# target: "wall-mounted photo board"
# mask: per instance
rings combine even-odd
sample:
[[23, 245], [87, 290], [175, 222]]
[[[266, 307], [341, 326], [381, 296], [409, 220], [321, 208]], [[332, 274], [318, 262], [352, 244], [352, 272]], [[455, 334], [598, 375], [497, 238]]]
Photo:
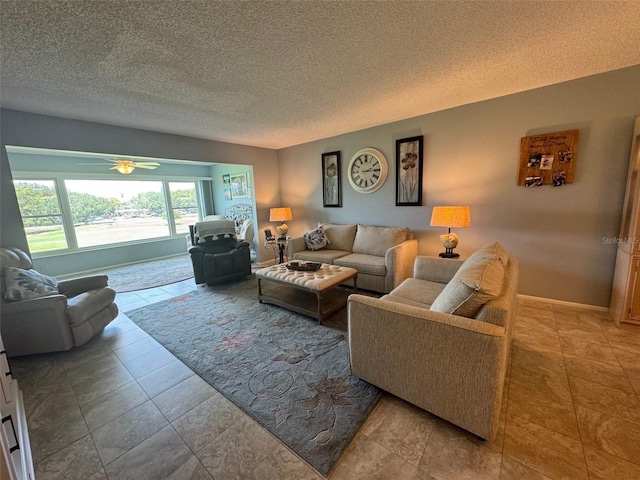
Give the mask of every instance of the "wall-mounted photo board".
[[521, 141], [519, 167], [518, 185], [530, 187], [545, 185], [561, 186], [573, 182], [577, 156], [579, 129], [523, 137]]

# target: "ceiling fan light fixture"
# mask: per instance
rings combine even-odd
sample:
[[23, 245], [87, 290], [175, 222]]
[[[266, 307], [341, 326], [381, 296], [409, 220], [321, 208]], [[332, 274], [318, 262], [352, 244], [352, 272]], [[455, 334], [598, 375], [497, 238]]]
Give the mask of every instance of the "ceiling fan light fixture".
[[134, 168], [133, 162], [123, 161], [117, 164], [114, 168], [120, 173], [126, 175], [130, 174], [134, 171], [135, 167]]

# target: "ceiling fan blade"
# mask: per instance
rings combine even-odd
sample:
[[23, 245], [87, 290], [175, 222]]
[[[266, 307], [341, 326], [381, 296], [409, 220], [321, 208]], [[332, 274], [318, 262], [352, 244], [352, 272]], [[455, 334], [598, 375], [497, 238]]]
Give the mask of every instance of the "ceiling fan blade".
[[161, 165], [157, 162], [135, 162], [133, 163], [137, 166], [152, 166], [157, 167]]
[[157, 167], [158, 166], [139, 164], [135, 164], [135, 168], [148, 169], [156, 169]]

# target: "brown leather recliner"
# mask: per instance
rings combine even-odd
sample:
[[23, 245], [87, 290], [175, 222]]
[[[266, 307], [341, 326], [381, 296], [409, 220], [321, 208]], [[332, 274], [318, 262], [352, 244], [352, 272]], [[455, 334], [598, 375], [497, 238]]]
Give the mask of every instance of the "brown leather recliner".
[[106, 275], [97, 275], [68, 280], [60, 280], [57, 285], [58, 292], [35, 298], [17, 301], [6, 301], [5, 296], [7, 289], [5, 274], [6, 267], [13, 267], [25, 270], [32, 270], [32, 261], [26, 253], [16, 248], [0, 248], [0, 331], [8, 356], [16, 356], [68, 350], [83, 345], [100, 332], [118, 315], [118, 306], [114, 303], [116, 292], [108, 286], [108, 279]]

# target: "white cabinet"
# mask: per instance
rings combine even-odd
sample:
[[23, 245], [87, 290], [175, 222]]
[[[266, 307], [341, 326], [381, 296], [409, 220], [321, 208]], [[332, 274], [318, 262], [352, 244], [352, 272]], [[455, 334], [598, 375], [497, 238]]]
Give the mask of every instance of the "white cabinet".
[[611, 298], [610, 309], [610, 315], [617, 325], [623, 322], [640, 324], [640, 117], [637, 117], [635, 125], [622, 219], [619, 237], [615, 239], [618, 246]]
[[17, 380], [13, 379], [2, 341], [0, 336], [0, 444], [2, 451], [2, 458], [0, 462], [0, 473], [1, 473], [8, 472], [9, 480], [35, 480], [31, 450], [23, 399]]

